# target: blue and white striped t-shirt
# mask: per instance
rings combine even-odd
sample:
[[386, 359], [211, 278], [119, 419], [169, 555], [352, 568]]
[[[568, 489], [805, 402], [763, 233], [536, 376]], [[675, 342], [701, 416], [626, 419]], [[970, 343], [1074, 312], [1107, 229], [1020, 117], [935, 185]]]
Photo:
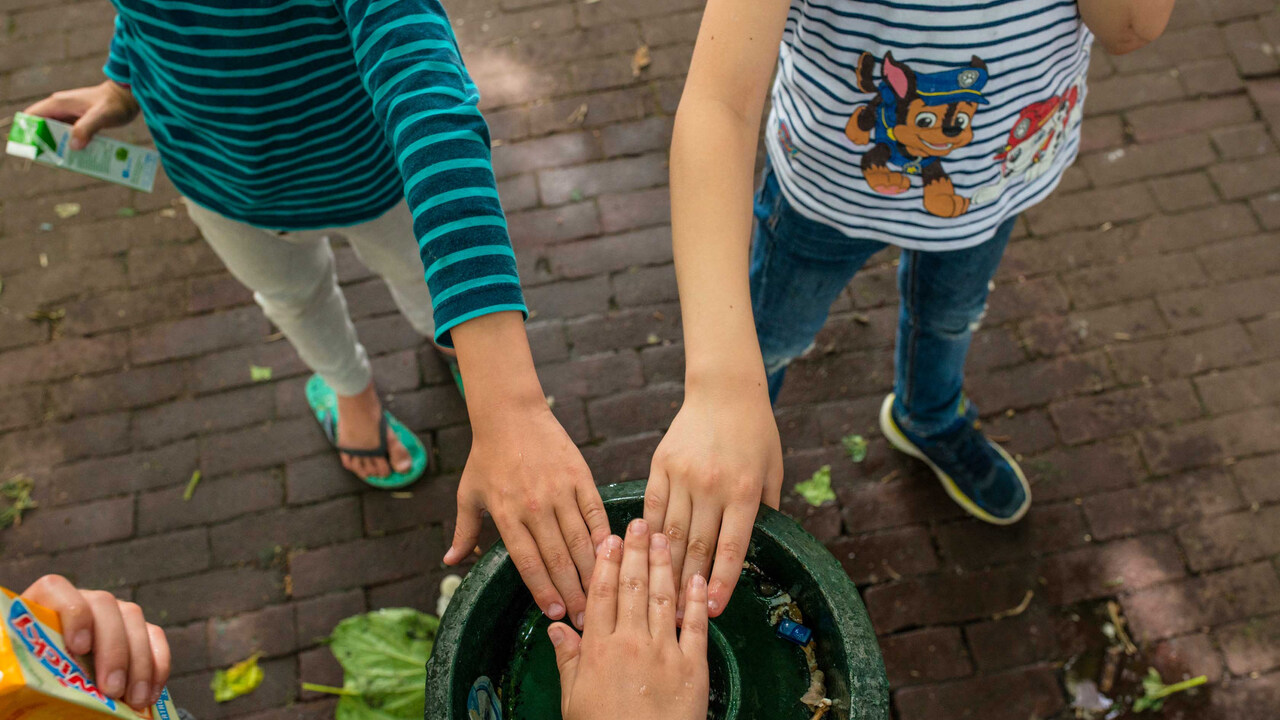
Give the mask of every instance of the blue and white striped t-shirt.
[[478, 109], [478, 94], [464, 66], [450, 24], [439, 0], [113, 0], [118, 12], [106, 75], [132, 87], [172, 182], [185, 195], [201, 205], [236, 220], [275, 230], [315, 229], [356, 224], [379, 217], [406, 197], [411, 210], [425, 275], [432, 294], [438, 342], [448, 345], [452, 326], [486, 313], [525, 309], [508, 232], [492, 169], [487, 126]]
[[928, 3], [881, 0], [793, 0], [784, 34], [766, 136], [771, 163], [787, 200], [802, 215], [838, 228], [847, 235], [923, 250], [961, 249], [985, 242], [1002, 222], [1047, 197], [1077, 153], [1092, 35], [1082, 23], [1075, 0], [934, 0]]

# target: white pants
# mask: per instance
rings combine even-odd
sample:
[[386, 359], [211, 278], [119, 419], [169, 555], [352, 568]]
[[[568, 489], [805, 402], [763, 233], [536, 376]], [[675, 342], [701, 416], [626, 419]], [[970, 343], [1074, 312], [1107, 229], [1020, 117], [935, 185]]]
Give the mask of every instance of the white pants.
[[[235, 221], [187, 200], [189, 215], [234, 277], [251, 290], [268, 318], [285, 334], [304, 362], [340, 395], [355, 395], [365, 389], [373, 377], [367, 352], [358, 340], [337, 280], [334, 256], [325, 230], [295, 232], [271, 231]], [[367, 223], [334, 230], [347, 238], [360, 261], [385, 280], [398, 307], [417, 332], [429, 338], [434, 336], [432, 305], [407, 204], [403, 202], [380, 217]]]

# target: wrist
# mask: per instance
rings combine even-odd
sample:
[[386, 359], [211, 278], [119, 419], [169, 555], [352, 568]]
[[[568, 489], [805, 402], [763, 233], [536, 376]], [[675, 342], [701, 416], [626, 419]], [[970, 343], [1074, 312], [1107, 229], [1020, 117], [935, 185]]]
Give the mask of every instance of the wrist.
[[746, 363], [738, 357], [717, 361], [709, 359], [690, 360], [686, 369], [686, 395], [736, 398], [745, 399], [760, 393], [767, 396], [767, 379], [762, 362]]
[[548, 411], [545, 397], [538, 379], [520, 313], [502, 312], [479, 317], [460, 324], [451, 331], [466, 392], [466, 403], [474, 426], [485, 425], [495, 419], [514, 416], [527, 416], [528, 412]]

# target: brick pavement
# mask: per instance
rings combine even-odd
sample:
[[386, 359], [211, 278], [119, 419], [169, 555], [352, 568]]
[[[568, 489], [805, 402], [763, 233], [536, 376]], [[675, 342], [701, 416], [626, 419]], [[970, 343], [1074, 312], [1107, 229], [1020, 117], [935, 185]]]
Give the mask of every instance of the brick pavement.
[[[1136, 54], [1093, 63], [1083, 155], [1052, 199], [1026, 214], [998, 277], [990, 314], [971, 355], [971, 389], [992, 432], [1024, 458], [1038, 503], [1019, 527], [998, 530], [964, 518], [918, 466], [890, 453], [874, 431], [874, 411], [890, 380], [894, 305], [892, 257], [861, 275], [838, 304], [813, 356], [797, 364], [778, 408], [790, 484], [830, 462], [839, 500], [815, 511], [789, 496], [785, 506], [831, 547], [860, 586], [884, 646], [898, 720], [943, 720], [980, 715], [988, 720], [1066, 717], [1062, 664], [1083, 646], [1069, 613], [1117, 597], [1138, 639], [1167, 676], [1207, 673], [1213, 690], [1169, 717], [1260, 720], [1280, 706], [1280, 300], [1280, 124], [1280, 11], [1264, 0], [1180, 0], [1167, 36]], [[469, 450], [465, 411], [440, 363], [397, 315], [386, 291], [342, 248], [341, 278], [391, 404], [435, 448], [431, 476], [406, 500], [363, 490], [329, 455], [301, 400], [302, 366], [196, 236], [167, 182], [148, 196], [5, 159], [0, 169], [0, 471], [33, 474], [41, 506], [21, 528], [1, 532], [0, 580], [16, 587], [51, 569], [136, 600], [170, 630], [177, 660], [174, 693], [204, 718], [328, 718], [333, 706], [299, 691], [297, 681], [335, 682], [335, 665], [317, 641], [340, 617], [383, 605], [433, 606], [456, 478]], [[533, 315], [528, 327], [548, 396], [602, 483], [639, 477], [681, 398], [682, 351], [668, 228], [665, 151], [699, 16], [700, 0], [451, 0], [455, 21], [498, 143], [494, 155]], [[113, 13], [104, 1], [0, 0], [0, 109], [5, 115], [48, 91], [98, 80]], [[212, 669], [261, 650], [268, 681], [249, 697], [216, 707], [207, 688]], [[842, 459], [837, 440], [850, 431], [872, 436], [870, 457], [859, 466]], [[205, 476], [192, 502], [181, 501], [182, 487], [197, 467]], [[644, 43], [653, 62], [634, 78], [631, 56]], [[273, 367], [272, 382], [251, 383], [249, 364]], [[1029, 592], [1035, 593], [1026, 613], [996, 620]], [[53, 205], [80, 202], [81, 214], [60, 221]], [[66, 310], [60, 321], [26, 319], [36, 310]], [[137, 125], [122, 135], [145, 140]]]

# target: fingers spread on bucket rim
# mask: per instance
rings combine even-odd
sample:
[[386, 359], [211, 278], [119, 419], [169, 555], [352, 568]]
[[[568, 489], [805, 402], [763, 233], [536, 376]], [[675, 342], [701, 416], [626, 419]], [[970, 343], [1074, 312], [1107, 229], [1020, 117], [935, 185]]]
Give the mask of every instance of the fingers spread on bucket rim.
[[556, 517], [562, 534], [578, 576], [578, 586], [583, 594], [580, 604], [569, 600], [568, 605], [570, 613], [568, 617], [578, 629], [582, 629], [582, 615], [585, 610], [585, 589], [594, 570], [595, 555], [594, 546], [585, 523], [575, 505], [562, 510], [557, 508]]
[[[558, 622], [552, 624], [548, 629], [548, 636], [554, 646], [557, 665], [559, 671], [562, 689], [566, 691], [572, 687], [576, 678], [578, 662], [580, 655], [581, 637], [571, 627], [564, 623]], [[566, 697], [569, 692], [562, 692]]]
[[444, 563], [448, 565], [456, 565], [464, 559], [476, 548], [482, 528], [481, 508], [463, 493], [459, 493], [457, 500], [457, 510], [454, 536], [451, 546], [444, 557]]
[[537, 543], [540, 558], [560, 598], [559, 602], [552, 605], [548, 614], [552, 619], [571, 618], [585, 611], [586, 599], [576, 565], [556, 520], [554, 513], [548, 512], [545, 517], [525, 526]]
[[740, 577], [747, 554], [754, 525], [756, 505], [747, 506], [735, 505], [727, 509], [723, 519], [715, 552], [715, 560], [708, 586], [708, 612], [711, 617], [718, 617], [724, 610]]
[[682, 629], [680, 637], [680, 647], [685, 656], [691, 658], [701, 658], [702, 663], [706, 662], [708, 628], [707, 601], [707, 586], [704, 578], [700, 575], [693, 575], [686, 589], [687, 602], [685, 606]]
[[504, 522], [498, 522], [498, 528], [514, 564], [540, 609], [552, 620], [558, 620], [565, 616], [564, 602], [555, 587], [539, 552], [539, 548], [533, 537], [522, 523], [513, 522], [504, 527]]
[[650, 535], [649, 562], [649, 614], [648, 621], [650, 633], [654, 639], [675, 641], [676, 635], [675, 606], [677, 595], [668, 540], [664, 534], [655, 532]]
[[588, 592], [587, 606], [585, 616], [585, 632], [591, 633], [595, 637], [602, 637], [613, 633], [616, 625], [617, 610], [618, 580], [622, 555], [622, 539], [612, 534], [606, 539], [597, 555], [595, 569]]
[[722, 508], [701, 504], [694, 507], [681, 579], [682, 586], [687, 591], [689, 581], [695, 574], [707, 578], [710, 574], [722, 520]]

